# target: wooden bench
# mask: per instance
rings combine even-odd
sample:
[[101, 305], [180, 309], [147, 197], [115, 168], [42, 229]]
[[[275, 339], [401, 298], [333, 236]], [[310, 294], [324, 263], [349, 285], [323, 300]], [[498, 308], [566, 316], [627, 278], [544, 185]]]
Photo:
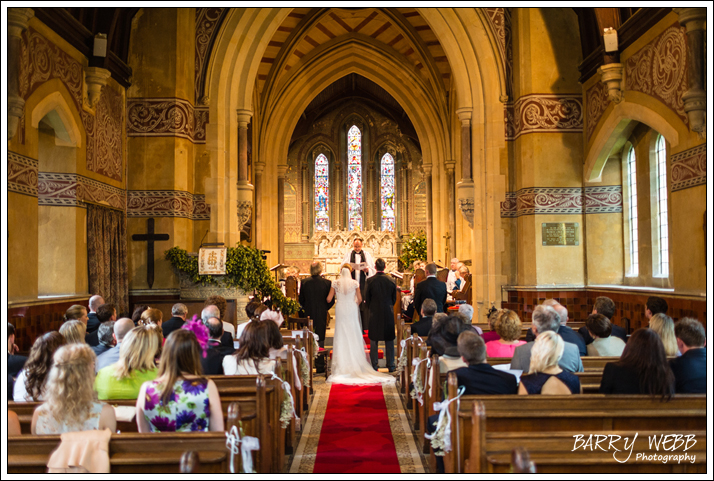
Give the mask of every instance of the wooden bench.
[[[537, 433], [566, 432], [583, 434], [622, 431], [658, 431], [662, 433], [687, 433], [700, 430], [706, 425], [706, 395], [679, 395], [666, 402], [643, 395], [615, 395], [585, 394], [569, 396], [524, 396], [514, 395], [476, 396], [462, 396], [458, 402], [452, 402], [449, 406], [451, 417], [451, 440], [453, 448], [444, 458], [447, 473], [463, 473], [466, 469], [466, 461], [473, 449], [488, 450], [487, 435], [495, 433], [520, 433], [527, 438]], [[455, 373], [448, 373], [448, 393], [450, 399], [455, 398], [458, 387]], [[468, 469], [475, 470], [484, 469], [481, 459]]]
[[[153, 433], [149, 434], [127, 433], [113, 435], [108, 448], [112, 474], [141, 473], [178, 473], [182, 455], [186, 451], [195, 451], [200, 458], [199, 473], [227, 473], [230, 460], [226, 444], [226, 435], [222, 432], [198, 433]], [[8, 473], [45, 473], [51, 453], [57, 448], [61, 440], [59, 435], [45, 436], [8, 436]]]

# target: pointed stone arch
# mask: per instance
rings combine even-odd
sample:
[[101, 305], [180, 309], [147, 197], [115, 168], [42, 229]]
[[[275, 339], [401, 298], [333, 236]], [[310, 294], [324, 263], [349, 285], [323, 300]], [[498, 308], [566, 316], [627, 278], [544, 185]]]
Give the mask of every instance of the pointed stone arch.
[[55, 130], [58, 145], [75, 147], [79, 148], [82, 144], [83, 129], [79, 118], [79, 114], [73, 106], [72, 97], [59, 80], [49, 93], [44, 94], [42, 87], [37, 89], [30, 98], [34, 97], [38, 99], [29, 116], [30, 123], [33, 128], [37, 129], [41, 120], [49, 115], [48, 121]]

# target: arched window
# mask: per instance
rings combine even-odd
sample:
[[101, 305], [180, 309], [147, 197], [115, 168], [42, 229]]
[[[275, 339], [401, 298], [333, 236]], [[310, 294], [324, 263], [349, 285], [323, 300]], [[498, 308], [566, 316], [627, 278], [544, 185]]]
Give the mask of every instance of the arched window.
[[629, 207], [628, 212], [629, 236], [629, 267], [627, 275], [634, 277], [639, 276], [638, 247], [638, 219], [637, 196], [637, 185], [636, 158], [634, 148], [631, 147], [628, 152], [626, 162]]
[[394, 158], [389, 153], [385, 153], [381, 160], [380, 192], [381, 214], [381, 231], [395, 231], [395, 209], [394, 211], [395, 200]]
[[349, 129], [347, 138], [348, 150], [348, 175], [347, 180], [348, 200], [348, 230], [362, 230], [362, 180], [361, 157], [361, 133], [358, 126], [354, 125]]
[[654, 220], [656, 230], [655, 234], [658, 240], [658, 244], [659, 248], [655, 250], [655, 255], [654, 272], [656, 276], [663, 277], [668, 277], [669, 273], [668, 258], [669, 260], [668, 243], [668, 214], [667, 199], [668, 195], [666, 161], [666, 148], [664, 136], [659, 135], [656, 142], [656, 181], [653, 186], [656, 190], [656, 196], [652, 197], [656, 200], [656, 206]]
[[324, 154], [320, 154], [315, 161], [315, 176], [314, 180], [315, 200], [315, 231], [329, 231], [329, 165], [328, 160]]

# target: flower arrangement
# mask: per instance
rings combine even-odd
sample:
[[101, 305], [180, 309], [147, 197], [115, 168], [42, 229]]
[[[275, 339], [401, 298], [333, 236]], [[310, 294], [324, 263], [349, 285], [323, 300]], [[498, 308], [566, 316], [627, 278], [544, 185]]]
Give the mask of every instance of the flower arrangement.
[[427, 241], [425, 232], [420, 230], [414, 233], [411, 233], [409, 238], [402, 244], [401, 254], [398, 260], [401, 262], [404, 269], [410, 269], [414, 261], [423, 260], [427, 260]]
[[165, 252], [165, 257], [175, 269], [186, 274], [191, 282], [204, 286], [219, 284], [218, 278], [222, 279], [224, 286], [231, 288], [239, 288], [246, 292], [255, 290], [263, 297], [271, 297], [274, 308], [280, 308], [281, 312], [287, 316], [297, 313], [300, 308], [299, 302], [285, 297], [277, 284], [271, 276], [266, 263], [262, 258], [261, 252], [257, 249], [250, 247], [240, 245], [227, 249], [226, 270], [226, 276], [199, 275], [198, 259], [188, 255], [187, 251], [178, 247], [173, 247]]

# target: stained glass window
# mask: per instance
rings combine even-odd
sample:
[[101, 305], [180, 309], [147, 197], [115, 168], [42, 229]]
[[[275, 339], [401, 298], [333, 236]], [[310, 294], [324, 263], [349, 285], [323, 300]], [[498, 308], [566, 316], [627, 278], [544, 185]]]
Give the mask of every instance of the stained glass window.
[[395, 167], [394, 159], [389, 153], [385, 153], [381, 160], [381, 186], [380, 191], [381, 213], [381, 231], [395, 231], [395, 213], [394, 209], [395, 203], [395, 178], [394, 171]]
[[329, 231], [329, 165], [328, 160], [325, 155], [321, 154], [315, 159], [315, 177], [314, 181], [315, 193], [315, 231]]
[[627, 166], [629, 193], [629, 210], [628, 215], [630, 239], [629, 251], [630, 263], [627, 276], [638, 276], [639, 272], [638, 253], [638, 218], [637, 195], [636, 155], [633, 148], [630, 148], [627, 158]]
[[348, 148], [348, 175], [347, 180], [348, 200], [348, 230], [362, 230], [362, 182], [361, 159], [361, 133], [358, 127], [354, 125], [349, 129], [347, 138]]
[[659, 135], [656, 144], [656, 157], [657, 169], [656, 176], [657, 180], [656, 184], [657, 192], [657, 214], [656, 218], [657, 226], [657, 233], [659, 240], [659, 254], [658, 265], [655, 266], [655, 274], [666, 278], [669, 274], [668, 258], [669, 260], [668, 239], [668, 212], [667, 197], [668, 193], [667, 186], [666, 153], [666, 148], [664, 136]]

